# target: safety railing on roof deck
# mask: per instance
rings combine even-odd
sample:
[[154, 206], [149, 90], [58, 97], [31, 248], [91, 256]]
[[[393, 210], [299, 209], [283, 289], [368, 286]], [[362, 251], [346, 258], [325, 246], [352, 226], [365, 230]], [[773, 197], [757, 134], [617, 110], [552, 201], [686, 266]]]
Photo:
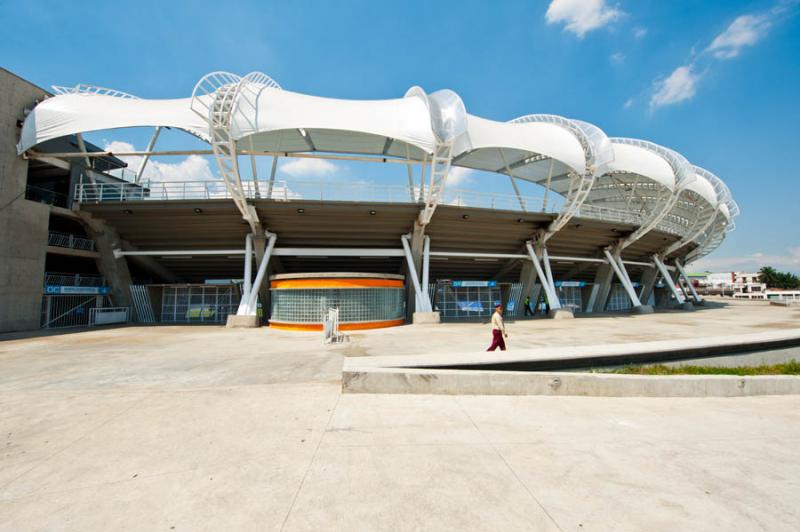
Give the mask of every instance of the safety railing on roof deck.
[[[243, 181], [242, 186], [248, 199], [268, 199], [285, 202], [306, 200], [340, 202], [410, 203], [421, 204], [419, 188], [399, 185], [387, 185], [363, 182], [320, 181], [304, 180], [276, 180], [271, 187], [268, 181]], [[197, 200], [230, 199], [228, 188], [220, 181], [187, 181], [183, 182], [151, 182], [140, 186], [127, 183], [81, 183], [76, 187], [75, 201], [85, 203], [140, 201]], [[440, 204], [453, 206], [538, 213], [544, 212], [555, 213], [561, 209], [560, 203], [547, 202], [547, 208], [542, 210], [544, 198], [449, 188], [445, 192]], [[644, 219], [641, 213], [606, 207], [583, 204], [575, 215], [579, 217], [636, 225], [642, 225]], [[678, 234], [683, 230], [676, 224], [664, 223], [664, 230]]]
[[[387, 185], [364, 182], [319, 181], [303, 180], [276, 180], [272, 185], [265, 181], [242, 181], [242, 187], [248, 199], [269, 199], [277, 201], [297, 201], [301, 200], [397, 203], [422, 203], [419, 188], [400, 185]], [[230, 199], [229, 190], [222, 181], [187, 181], [183, 182], [150, 182], [140, 186], [129, 183], [79, 183], [75, 191], [75, 201], [87, 203], [157, 200], [185, 200]], [[441, 204], [501, 210], [523, 210], [542, 213], [543, 198], [539, 197], [455, 189], [447, 189], [444, 194]], [[559, 205], [551, 202], [547, 212], [558, 211]]]

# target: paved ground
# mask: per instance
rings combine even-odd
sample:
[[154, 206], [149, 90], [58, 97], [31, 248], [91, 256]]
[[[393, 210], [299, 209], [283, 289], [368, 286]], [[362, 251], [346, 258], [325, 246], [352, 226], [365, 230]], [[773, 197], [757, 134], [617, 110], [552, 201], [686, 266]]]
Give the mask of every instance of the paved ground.
[[[658, 399], [626, 398], [340, 395], [341, 354], [419, 353], [421, 349], [470, 349], [486, 337], [485, 325], [453, 325], [432, 330], [407, 328], [358, 334], [346, 348], [322, 348], [318, 335], [283, 333], [268, 330], [232, 331], [214, 327], [125, 328], [0, 341], [0, 530], [320, 530], [610, 530], [797, 530], [800, 526], [800, 397], [762, 397], [727, 399]], [[798, 312], [774, 306], [739, 306], [693, 313], [557, 322], [534, 321], [512, 325], [512, 345], [634, 341], [649, 331], [658, 335], [757, 331], [797, 325]]]

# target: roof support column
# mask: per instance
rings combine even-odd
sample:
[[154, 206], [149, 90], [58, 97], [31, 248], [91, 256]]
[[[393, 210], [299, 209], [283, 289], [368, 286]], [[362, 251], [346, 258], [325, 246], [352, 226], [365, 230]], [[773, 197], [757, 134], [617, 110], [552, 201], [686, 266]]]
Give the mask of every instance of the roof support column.
[[[415, 296], [412, 314], [417, 311], [422, 312], [432, 312], [430, 300], [426, 298], [422, 291], [415, 262], [409, 242], [411, 235], [402, 235], [401, 239], [407, 264], [407, 268], [413, 287]], [[406, 304], [411, 308], [411, 302], [409, 299]]]
[[670, 273], [661, 259], [658, 255], [653, 255], [653, 261], [660, 272], [669, 290], [679, 305], [683, 305], [686, 301], [680, 292], [676, 289], [674, 281]]
[[610, 264], [606, 262], [600, 264], [594, 278], [593, 288], [586, 303], [585, 313], [605, 312], [614, 277], [614, 271]]
[[640, 301], [647, 305], [653, 293], [654, 288], [659, 276], [658, 270], [654, 265], [645, 269], [641, 279], [641, 288], [639, 294]]
[[161, 130], [161, 126], [157, 126], [154, 131], [149, 142], [145, 150], [149, 153], [143, 157], [137, 170], [135, 178], [135, 183], [139, 184], [143, 176], [143, 173], [147, 164], [149, 161], [150, 156], [149, 152], [153, 151]]
[[522, 311], [524, 317], [525, 308], [524, 301], [529, 297], [535, 308], [536, 303], [539, 298], [542, 286], [536, 283], [538, 276], [537, 272], [533, 265], [532, 261], [525, 261], [522, 266], [519, 282], [523, 285], [520, 292], [518, 301], [515, 302], [515, 309], [517, 313], [517, 317], [520, 317], [519, 311]]
[[613, 254], [608, 249], [604, 249], [604, 255], [613, 269], [630, 299], [633, 306], [630, 312], [638, 314], [648, 314], [653, 312], [652, 307], [642, 304], [634, 289], [618, 251]]
[[676, 258], [673, 262], [676, 268], [680, 275], [684, 280], [691, 294], [691, 297], [694, 299], [695, 303], [702, 305], [704, 302], [703, 298], [699, 295], [688, 277], [684, 268], [679, 259]]
[[237, 311], [237, 315], [241, 316], [245, 315], [250, 316], [257, 316], [257, 311], [258, 295], [267, 272], [267, 268], [277, 238], [276, 234], [265, 232], [265, 235], [268, 239], [264, 256], [260, 262], [256, 277], [247, 295], [243, 295], [240, 305]]
[[[570, 318], [574, 316], [571, 311], [567, 309], [563, 309], [559, 299], [557, 293], [553, 280], [548, 257], [546, 250], [543, 244], [537, 243], [535, 251], [533, 241], [527, 241], [526, 246], [528, 254], [535, 269], [537, 276], [541, 281], [550, 310], [549, 317], [556, 318]], [[540, 259], [545, 265], [543, 270]]]

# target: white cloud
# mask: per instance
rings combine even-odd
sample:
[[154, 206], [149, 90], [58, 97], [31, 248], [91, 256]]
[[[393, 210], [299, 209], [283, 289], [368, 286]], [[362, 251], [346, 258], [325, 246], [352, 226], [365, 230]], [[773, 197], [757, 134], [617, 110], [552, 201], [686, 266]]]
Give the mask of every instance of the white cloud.
[[634, 98], [630, 98], [626, 100], [624, 104], [624, 108], [627, 109], [631, 107], [634, 103]]
[[461, 167], [455, 167], [455, 166], [450, 169], [447, 179], [447, 185], [457, 186], [470, 183], [472, 180], [472, 175], [474, 171], [470, 169]]
[[337, 172], [338, 168], [335, 164], [327, 160], [310, 158], [298, 158], [282, 163], [279, 167], [280, 171], [293, 177], [303, 177], [310, 176], [317, 177], [326, 176]]
[[696, 94], [696, 87], [701, 75], [694, 72], [693, 65], [684, 65], [675, 69], [667, 78], [657, 81], [654, 85], [654, 91], [651, 97], [650, 104], [651, 108], [675, 104], [691, 99]]
[[621, 52], [615, 52], [609, 56], [609, 58], [612, 64], [619, 65], [625, 62], [625, 55]]
[[[143, 179], [160, 182], [177, 181], [209, 181], [217, 179], [212, 170], [208, 160], [198, 155], [191, 155], [175, 163], [167, 163], [151, 159], [145, 168]], [[136, 151], [132, 144], [122, 141], [112, 141], [106, 143], [104, 149], [111, 152], [127, 152]], [[143, 156], [117, 156], [128, 164], [128, 169], [133, 172], [137, 171], [142, 160]]]
[[759, 252], [747, 255], [731, 257], [709, 258], [704, 258], [696, 262], [691, 265], [692, 269], [700, 271], [757, 271], [764, 266], [769, 266], [774, 267], [779, 270], [786, 270], [794, 272], [800, 272], [800, 247], [788, 248], [786, 255], [770, 255]]
[[572, 32], [580, 38], [584, 37], [586, 33], [605, 26], [621, 18], [625, 14], [620, 9], [606, 5], [606, 0], [552, 0], [546, 12], [546, 19], [548, 24], [564, 23], [566, 30]]
[[710, 52], [716, 59], [729, 59], [737, 57], [744, 47], [751, 46], [755, 44], [766, 35], [771, 25], [771, 21], [767, 15], [742, 15], [737, 18], [729, 25], [727, 29], [717, 36], [708, 47], [706, 51]]
[[634, 38], [638, 40], [643, 38], [647, 35], [648, 31], [646, 28], [642, 27], [638, 27], [634, 28], [633, 33]]

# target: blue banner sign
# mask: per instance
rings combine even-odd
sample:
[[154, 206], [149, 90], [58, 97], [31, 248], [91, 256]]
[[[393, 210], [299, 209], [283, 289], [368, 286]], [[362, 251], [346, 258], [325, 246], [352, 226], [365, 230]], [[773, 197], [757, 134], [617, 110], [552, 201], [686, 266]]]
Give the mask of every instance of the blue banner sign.
[[587, 283], [584, 281], [555, 281], [555, 287], [576, 287], [581, 288], [585, 287]]
[[99, 287], [73, 286], [45, 285], [45, 294], [58, 294], [81, 295], [105, 295], [109, 294], [109, 287], [104, 286]]
[[452, 287], [497, 287], [497, 281], [470, 281], [458, 280], [456, 281], [452, 281]]

